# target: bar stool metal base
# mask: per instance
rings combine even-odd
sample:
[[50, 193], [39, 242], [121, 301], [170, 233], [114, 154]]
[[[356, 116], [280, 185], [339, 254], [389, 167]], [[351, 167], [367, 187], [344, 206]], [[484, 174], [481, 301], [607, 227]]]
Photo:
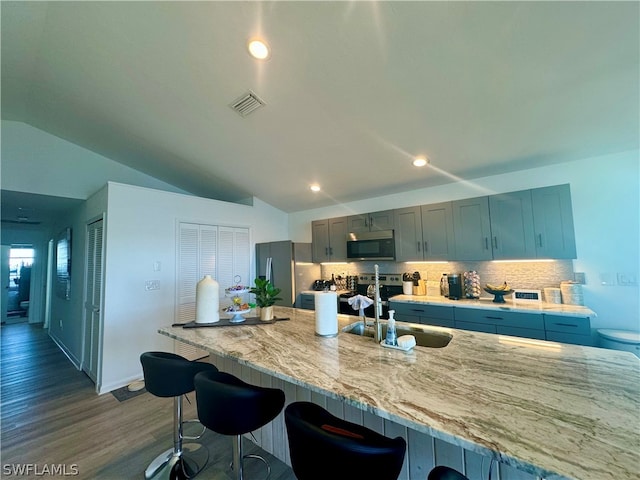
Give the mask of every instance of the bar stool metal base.
[[172, 449], [167, 450], [154, 459], [145, 471], [145, 480], [187, 480], [193, 478], [207, 465], [209, 454], [207, 448], [199, 444], [193, 443], [183, 445], [183, 452], [177, 453]]
[[264, 480], [269, 480], [271, 471], [270, 465], [266, 459], [259, 455], [255, 454], [243, 454], [242, 441], [242, 435], [236, 435], [232, 438], [233, 442], [233, 447], [232, 451], [233, 457], [231, 468], [235, 473], [234, 478], [237, 480], [244, 480], [244, 465], [243, 460], [248, 458], [260, 460], [264, 463], [267, 469], [267, 474]]

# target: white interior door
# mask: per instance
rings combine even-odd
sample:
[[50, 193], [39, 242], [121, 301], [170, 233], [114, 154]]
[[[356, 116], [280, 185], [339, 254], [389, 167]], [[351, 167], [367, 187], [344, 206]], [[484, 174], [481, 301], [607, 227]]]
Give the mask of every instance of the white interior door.
[[84, 348], [83, 354], [82, 369], [97, 385], [98, 381], [101, 338], [101, 312], [103, 289], [103, 221], [99, 220], [88, 225], [87, 230], [86, 288], [85, 307]]

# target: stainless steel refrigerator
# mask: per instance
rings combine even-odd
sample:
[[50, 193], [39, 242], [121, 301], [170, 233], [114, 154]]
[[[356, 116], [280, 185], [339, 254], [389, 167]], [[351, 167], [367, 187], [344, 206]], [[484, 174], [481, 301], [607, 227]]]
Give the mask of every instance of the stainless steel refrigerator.
[[269, 278], [274, 286], [282, 289], [280, 296], [283, 300], [277, 302], [276, 305], [292, 307], [301, 305], [300, 292], [311, 290], [314, 281], [321, 278], [321, 268], [319, 264], [312, 263], [311, 243], [300, 243], [288, 241], [278, 241], [276, 242], [260, 243], [256, 244], [256, 259], [257, 277], [262, 278]]

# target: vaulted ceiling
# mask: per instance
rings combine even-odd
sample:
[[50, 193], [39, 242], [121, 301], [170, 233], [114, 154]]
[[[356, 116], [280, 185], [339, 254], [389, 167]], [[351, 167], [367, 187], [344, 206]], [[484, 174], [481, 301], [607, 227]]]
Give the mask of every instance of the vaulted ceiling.
[[[639, 148], [639, 120], [639, 3], [633, 2], [15, 2], [2, 1], [2, 118], [26, 123], [201, 196], [236, 202], [252, 194], [280, 209], [291, 212], [411, 189]], [[267, 104], [244, 118], [228, 105], [250, 90]], [[246, 42], [251, 37], [262, 36], [273, 50], [270, 59], [261, 62], [247, 55]], [[431, 164], [419, 170], [410, 163], [417, 154], [429, 156]], [[308, 191], [311, 183], [322, 185], [319, 194]]]

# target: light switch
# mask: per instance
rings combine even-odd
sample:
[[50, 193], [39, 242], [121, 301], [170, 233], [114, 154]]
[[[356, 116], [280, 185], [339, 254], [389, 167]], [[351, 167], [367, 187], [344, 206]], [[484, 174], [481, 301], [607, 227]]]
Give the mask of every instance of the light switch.
[[155, 261], [153, 267], [153, 271], [157, 272], [161, 271], [161, 262], [159, 261]]

